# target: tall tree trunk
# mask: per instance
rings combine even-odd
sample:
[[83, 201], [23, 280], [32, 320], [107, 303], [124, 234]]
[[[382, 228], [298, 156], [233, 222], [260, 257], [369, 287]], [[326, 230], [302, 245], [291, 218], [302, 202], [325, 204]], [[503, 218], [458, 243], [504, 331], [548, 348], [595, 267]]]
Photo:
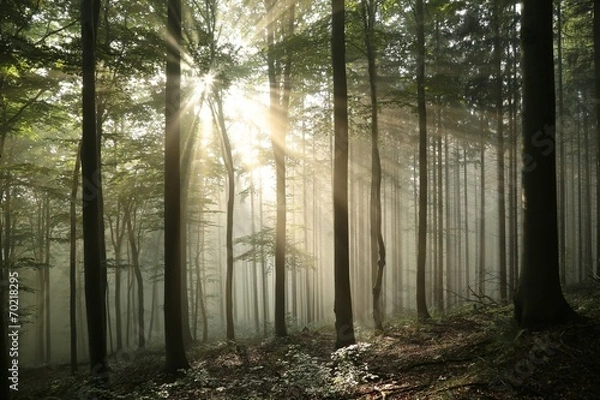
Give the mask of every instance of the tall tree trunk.
[[540, 2], [533, 0], [524, 0], [522, 10], [522, 34], [521, 43], [523, 55], [522, 63], [523, 77], [523, 204], [524, 211], [523, 232], [523, 251], [521, 275], [515, 299], [515, 317], [520, 326], [530, 328], [566, 322], [574, 313], [563, 297], [559, 276], [557, 210], [557, 196], [554, 129], [555, 125], [555, 105], [552, 24], [552, 2]]
[[467, 172], [468, 168], [468, 163], [467, 150], [463, 148], [463, 171], [464, 193], [464, 198], [465, 220], [464, 226], [465, 232], [465, 286], [469, 288], [470, 282], [470, 272], [471, 268], [470, 261], [470, 250], [469, 217], [469, 207], [468, 176]]
[[159, 261], [161, 236], [157, 234], [156, 238], [157, 242], [155, 248], [153, 259], [155, 262], [155, 266], [152, 273], [153, 273], [152, 291], [151, 298], [151, 308], [147, 342], [151, 342], [152, 336], [154, 330], [160, 331], [159, 325], [158, 304], [157, 306], [158, 298], [158, 276], [160, 269], [160, 265]]
[[494, 50], [495, 72], [495, 84], [497, 136], [497, 164], [498, 212], [499, 248], [499, 278], [500, 300], [504, 303], [507, 299], [507, 273], [506, 250], [506, 227], [505, 194], [504, 149], [503, 97], [502, 54], [503, 50], [500, 33], [501, 10], [500, 1], [495, 0], [494, 5]]
[[[277, 59], [276, 40], [277, 12], [276, 8], [277, 2], [268, 0], [265, 4], [270, 21], [267, 25], [267, 39], [268, 51], [267, 55], [270, 92], [270, 117], [271, 140], [275, 159], [276, 179], [276, 230], [275, 253], [275, 331], [276, 335], [281, 337], [287, 335], [285, 316], [285, 285], [286, 209], [286, 173], [285, 169], [286, 145], [286, 132], [288, 128], [288, 119], [289, 101], [291, 89], [291, 51], [286, 47], [283, 61]], [[295, 4], [291, 2], [286, 14], [288, 19], [282, 33], [291, 36], [293, 33], [295, 17]]]
[[361, 7], [365, 37], [364, 36], [368, 66], [371, 107], [371, 142], [372, 147], [371, 158], [371, 173], [370, 212], [370, 230], [372, 281], [373, 317], [375, 330], [383, 330], [383, 321], [384, 313], [381, 295], [383, 279], [383, 273], [386, 260], [385, 244], [383, 239], [382, 224], [381, 190], [382, 172], [378, 143], [379, 134], [378, 117], [376, 52], [374, 38], [376, 9], [377, 5], [375, 0], [362, 0]]
[[344, 347], [355, 343], [349, 270], [349, 237], [348, 214], [348, 102], [345, 57], [345, 7], [344, 0], [332, 0], [332, 36], [331, 41], [333, 76], [335, 149], [333, 179], [334, 243], [334, 284], [335, 288], [334, 303], [336, 338], [335, 348]]
[[77, 220], [76, 205], [78, 188], [79, 182], [81, 146], [81, 141], [78, 147], [72, 179], [70, 202], [70, 241], [69, 264], [69, 287], [70, 291], [69, 304], [70, 328], [70, 351], [71, 371], [73, 375], [78, 371], [77, 339], [76, 298], [77, 292]]
[[180, 122], [181, 38], [181, 0], [169, 0], [167, 18], [167, 55], [166, 78], [166, 111], [165, 116], [166, 124], [165, 159], [165, 250], [164, 254], [165, 264], [165, 281], [164, 285], [165, 301], [164, 308], [165, 324], [166, 368], [169, 373], [175, 373], [179, 370], [189, 368], [184, 348], [182, 323], [183, 324], [181, 293], [182, 289], [181, 245], [180, 236], [181, 231], [180, 142]]
[[105, 298], [106, 276], [103, 270], [102, 244], [101, 215], [99, 178], [98, 174], [99, 154], [96, 112], [95, 65], [95, 42], [100, 4], [100, 0], [83, 0], [81, 8], [83, 75], [83, 101], [82, 105], [83, 121], [82, 150], [81, 155], [83, 187], [83, 225], [84, 247], [84, 269], [90, 364], [92, 377], [108, 380], [108, 366], [106, 350], [106, 319]]
[[[596, 169], [596, 205], [597, 213], [600, 214], [600, 0], [594, 0], [593, 17], [593, 32], [594, 54], [595, 97], [596, 137], [597, 144], [596, 155], [597, 162]], [[597, 214], [596, 223], [597, 232], [596, 239], [596, 261], [595, 272], [596, 276], [600, 276], [600, 218]]]
[[44, 252], [45, 256], [44, 262], [45, 266], [44, 271], [44, 287], [43, 294], [44, 292], [45, 332], [45, 340], [46, 344], [45, 353], [45, 360], [46, 364], [49, 364], [51, 359], [51, 330], [50, 297], [50, 236], [51, 232], [50, 223], [50, 201], [49, 194], [46, 194], [44, 201], [44, 238], [45, 248]]
[[[264, 245], [260, 244], [260, 272], [262, 280], [262, 289], [263, 311], [263, 333], [265, 337], [268, 335], [267, 329], [268, 325], [269, 305], [267, 285], [268, 277], [267, 279], [266, 258], [264, 249]], [[259, 189], [259, 197], [258, 201], [259, 205], [259, 215], [260, 231], [264, 230], [263, 205], [263, 187], [262, 176], [258, 185]]]
[[480, 194], [481, 198], [479, 222], [479, 252], [478, 275], [478, 290], [480, 294], [484, 294], [485, 290], [486, 270], [485, 266], [486, 258], [486, 246], [485, 241], [486, 237], [485, 210], [486, 197], [485, 193], [485, 134], [487, 127], [487, 123], [484, 123], [485, 119], [483, 110], [481, 113], [481, 120], [480, 125], [481, 129], [480, 156]]
[[132, 258], [132, 268], [136, 279], [138, 308], [138, 349], [144, 349], [145, 345], [144, 299], [143, 280], [141, 272], [139, 258], [140, 250], [137, 241], [132, 219], [135, 215], [135, 210], [131, 211], [131, 207], [127, 207], [125, 217], [127, 226], [128, 236]]
[[[253, 299], [254, 317], [255, 331], [258, 336], [260, 333], [260, 316], [259, 309], [258, 290], [259, 286], [258, 279], [258, 263], [255, 257], [252, 262], [253, 290]], [[250, 172], [250, 180], [251, 178], [250, 187], [251, 213], [251, 232], [253, 238], [256, 234], [255, 201], [255, 190], [254, 181], [252, 177], [252, 172]], [[255, 243], [252, 243], [252, 250], [255, 255], [257, 251]]]
[[425, 287], [425, 272], [427, 244], [427, 187], [428, 183], [427, 164], [427, 124], [425, 94], [425, 47], [424, 24], [424, 11], [423, 0], [416, 0], [417, 49], [417, 104], [419, 124], [419, 189], [418, 238], [417, 271], [416, 293], [417, 311], [419, 319], [423, 320], [431, 318], [427, 309]]
[[227, 250], [226, 263], [227, 267], [226, 286], [226, 328], [228, 340], [235, 340], [233, 310], [233, 218], [235, 195], [235, 181], [233, 160], [231, 146], [227, 131], [223, 109], [222, 93], [215, 93], [215, 100], [216, 104], [211, 104], [211, 110], [213, 114], [213, 118], [218, 122], [224, 162], [226, 167], [228, 179], [227, 221], [226, 236], [226, 246]]
[[115, 316], [117, 351], [122, 350], [122, 332], [121, 291], [121, 272], [123, 267], [122, 264], [122, 247], [126, 224], [123, 221], [121, 214], [121, 209], [122, 201], [119, 199], [117, 203], [117, 214], [114, 221], [109, 215], [108, 219], [115, 260]]
[[[197, 306], [200, 310], [203, 325], [202, 332], [202, 342], [206, 343], [208, 339], [208, 324], [203, 282], [204, 283], [203, 275], [204, 267], [204, 259], [202, 255], [205, 248], [205, 236], [204, 229], [200, 223], [198, 226], [198, 250], [195, 257], [196, 271], [196, 275]], [[203, 210], [199, 215], [203, 216]], [[194, 327], [194, 335], [196, 331], [196, 327]], [[200, 217], [200, 221], [202, 221], [202, 217]], [[197, 316], [197, 311], [195, 313]]]
[[558, 87], [558, 138], [561, 140], [557, 143], [559, 147], [559, 202], [558, 200], [559, 209], [558, 213], [559, 219], [559, 262], [561, 283], [566, 283], [566, 197], [565, 195], [566, 191], [565, 182], [566, 174], [565, 165], [566, 167], [565, 157], [566, 135], [564, 123], [564, 100], [563, 77], [562, 46], [562, 17], [561, 0], [556, 1], [557, 11], [557, 70], [558, 75], [557, 79]]
[[584, 165], [585, 165], [583, 177], [584, 199], [584, 216], [585, 223], [581, 223], [584, 230], [584, 249], [582, 253], [584, 270], [582, 279], [584, 279], [588, 272], [593, 273], [594, 269], [592, 266], [592, 225], [591, 190], [591, 178], [590, 180], [591, 170], [590, 154], [589, 125], [590, 125], [587, 110], [583, 110], [583, 124], [584, 144], [582, 149], [584, 153]]
[[433, 195], [436, 199], [437, 227], [436, 231], [437, 247], [437, 251], [433, 256], [437, 258], [436, 262], [437, 268], [435, 278], [435, 291], [434, 295], [436, 308], [439, 312], [443, 312], [444, 308], [443, 284], [444, 268], [444, 222], [443, 179], [443, 163], [442, 140], [441, 110], [439, 107], [436, 113], [437, 152], [437, 183], [434, 179], [434, 184], [437, 189]]

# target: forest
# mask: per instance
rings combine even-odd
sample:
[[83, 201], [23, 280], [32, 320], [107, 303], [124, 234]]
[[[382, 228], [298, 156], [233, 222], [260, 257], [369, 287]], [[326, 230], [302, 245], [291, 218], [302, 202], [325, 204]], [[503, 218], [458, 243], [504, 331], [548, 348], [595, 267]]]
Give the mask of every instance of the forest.
[[281, 0], [0, 0], [0, 397], [7, 399], [597, 399], [600, 393], [600, 0]]

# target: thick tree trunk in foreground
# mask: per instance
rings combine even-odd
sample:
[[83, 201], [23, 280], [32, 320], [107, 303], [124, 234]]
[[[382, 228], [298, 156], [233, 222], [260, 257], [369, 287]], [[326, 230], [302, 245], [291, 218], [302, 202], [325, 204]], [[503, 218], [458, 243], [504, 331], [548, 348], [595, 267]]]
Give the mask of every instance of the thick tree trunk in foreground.
[[574, 313], [563, 297], [559, 277], [558, 233], [557, 220], [557, 193], [555, 155], [555, 106], [552, 23], [552, 2], [542, 2], [531, 0], [524, 0], [522, 12], [522, 34], [521, 43], [523, 55], [523, 185], [523, 249], [522, 266], [518, 289], [515, 298], [515, 318], [521, 327], [536, 328], [566, 322]]
[[348, 189], [348, 107], [345, 55], [345, 9], [344, 0], [332, 0], [332, 54], [334, 101], [334, 120], [335, 152], [333, 178], [334, 236], [334, 273], [335, 297], [334, 304], [336, 335], [336, 348], [344, 347], [355, 343], [350, 285], [349, 262]]
[[596, 246], [596, 265], [595, 272], [596, 276], [600, 276], [600, 0], [594, 0], [593, 18], [594, 58], [595, 90], [596, 137], [597, 143], [596, 155], [597, 159], [597, 167], [596, 171], [597, 175], [596, 196], [598, 214], [596, 223], [597, 227]]
[[181, 299], [182, 279], [180, 235], [181, 231], [180, 216], [181, 197], [180, 178], [180, 91], [181, 69], [181, 0], [169, 0], [168, 5], [167, 28], [166, 100], [166, 111], [165, 115], [166, 127], [165, 154], [165, 231], [164, 237], [165, 243], [164, 257], [165, 261], [164, 304], [166, 355], [166, 368], [169, 373], [175, 373], [179, 370], [189, 368], [184, 348], [182, 322], [182, 303]]
[[83, 186], [83, 216], [84, 262], [85, 288], [91, 375], [96, 378], [107, 379], [108, 367], [106, 349], [106, 315], [105, 300], [106, 276], [103, 272], [102, 242], [100, 192], [98, 171], [99, 161], [97, 130], [95, 74], [95, 40], [97, 29], [99, 9], [99, 0], [83, 0], [81, 7], [83, 74], [83, 100], [82, 104], [83, 120], [83, 129], [81, 159]]

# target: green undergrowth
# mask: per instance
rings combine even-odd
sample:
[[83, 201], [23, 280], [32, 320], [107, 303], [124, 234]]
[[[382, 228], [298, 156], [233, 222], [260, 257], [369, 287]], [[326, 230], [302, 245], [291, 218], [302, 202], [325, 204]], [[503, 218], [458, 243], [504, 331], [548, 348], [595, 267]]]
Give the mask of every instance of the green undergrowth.
[[565, 290], [567, 299], [575, 310], [587, 319], [539, 333], [520, 329], [514, 322], [511, 305], [467, 307], [421, 323], [411, 314], [389, 320], [383, 333], [364, 328], [357, 329], [358, 344], [334, 351], [334, 333], [331, 327], [313, 327], [284, 338], [269, 338], [231, 342], [221, 341], [195, 346], [188, 351], [191, 368], [177, 378], [164, 374], [164, 355], [159, 349], [131, 353], [111, 361], [110, 382], [103, 388], [92, 387], [87, 377], [85, 365], [79, 374], [72, 376], [67, 366], [23, 370], [18, 399], [142, 399], [221, 399], [226, 400], [271, 399], [443, 399], [591, 399], [600, 397], [600, 340], [600, 291], [597, 282]]

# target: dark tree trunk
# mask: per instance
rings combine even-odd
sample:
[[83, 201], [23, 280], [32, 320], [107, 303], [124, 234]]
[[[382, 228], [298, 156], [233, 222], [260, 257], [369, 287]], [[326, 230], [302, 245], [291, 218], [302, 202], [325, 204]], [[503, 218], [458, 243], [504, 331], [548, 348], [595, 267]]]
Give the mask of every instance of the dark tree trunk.
[[181, 292], [182, 288], [181, 245], [180, 238], [181, 228], [180, 147], [180, 91], [181, 69], [181, 0], [168, 0], [167, 29], [166, 101], [165, 182], [165, 281], [164, 285], [165, 301], [164, 308], [165, 324], [166, 368], [169, 373], [175, 373], [179, 370], [189, 368], [183, 341]]
[[336, 335], [336, 348], [344, 347], [355, 343], [349, 270], [349, 237], [348, 214], [348, 106], [345, 55], [345, 9], [344, 0], [332, 0], [332, 36], [331, 40], [333, 76], [335, 153], [333, 177], [334, 237], [334, 283], [335, 287], [334, 304]]
[[[125, 230], [125, 226], [121, 214], [121, 209], [122, 201], [118, 199], [117, 206], [117, 214], [114, 220], [108, 215], [109, 227], [115, 258], [115, 291], [114, 298], [115, 305], [116, 347], [117, 351], [121, 350], [123, 346], [122, 339], [121, 294], [121, 272], [123, 267], [122, 264], [122, 247]], [[110, 311], [109, 307], [106, 311]]]
[[72, 180], [70, 203], [70, 243], [69, 266], [69, 271], [70, 305], [69, 309], [70, 323], [70, 341], [71, 371], [74, 375], [78, 370], [77, 361], [78, 357], [77, 352], [77, 321], [76, 317], [77, 283], [77, 223], [76, 204], [79, 181], [81, 148], [81, 141], [78, 148]]
[[477, 283], [478, 281], [478, 290], [480, 294], [485, 294], [485, 288], [486, 270], [485, 266], [486, 258], [486, 247], [485, 243], [486, 235], [485, 212], [485, 202], [486, 204], [485, 188], [485, 132], [487, 128], [487, 121], [486, 123], [483, 110], [481, 113], [481, 120], [480, 125], [481, 129], [480, 156], [480, 171], [481, 175], [480, 182], [480, 193], [481, 199], [479, 221], [479, 249], [478, 272]]
[[371, 163], [372, 175], [371, 179], [370, 208], [370, 231], [371, 253], [372, 279], [373, 313], [374, 327], [378, 330], [383, 330], [383, 321], [384, 313], [381, 295], [383, 279], [383, 273], [386, 260], [385, 246], [383, 238], [382, 229], [381, 192], [382, 171], [378, 143], [379, 133], [377, 99], [377, 83], [376, 52], [374, 40], [375, 26], [376, 4], [375, 0], [362, 0], [361, 6], [365, 36], [365, 43], [367, 55], [371, 105], [371, 138], [372, 142]]
[[50, 201], [49, 194], [46, 194], [43, 207], [44, 213], [44, 247], [45, 245], [44, 254], [44, 274], [43, 291], [44, 297], [43, 301], [44, 305], [45, 335], [45, 345], [46, 343], [44, 358], [46, 364], [49, 364], [51, 359], [51, 325], [50, 302], [50, 235], [51, 231], [50, 224]]
[[565, 153], [566, 139], [564, 124], [564, 101], [563, 78], [562, 45], [562, 16], [561, 1], [557, 1], [557, 64], [558, 102], [558, 129], [559, 163], [560, 161], [559, 170], [559, 209], [558, 213], [559, 219], [559, 263], [561, 284], [566, 282], [566, 187], [565, 183], [566, 171]]
[[[285, 300], [285, 291], [286, 285], [285, 281], [286, 215], [286, 168], [285, 164], [286, 150], [286, 132], [288, 128], [288, 119], [289, 101], [291, 89], [291, 55], [287, 47], [283, 59], [277, 59], [276, 39], [278, 19], [277, 1], [266, 1], [265, 4], [270, 21], [267, 25], [267, 42], [268, 50], [267, 57], [270, 92], [270, 117], [271, 140], [274, 154], [276, 174], [276, 226], [275, 261], [275, 334], [281, 337], [287, 335], [285, 316], [286, 305]], [[293, 34], [295, 15], [295, 7], [292, 2], [287, 12], [286, 27], [281, 29], [288, 37]]]
[[494, 7], [494, 42], [495, 82], [497, 137], [497, 174], [498, 202], [499, 266], [499, 278], [500, 300], [504, 303], [507, 299], [507, 272], [506, 249], [506, 223], [505, 200], [504, 141], [503, 106], [503, 89], [502, 56], [503, 48], [501, 44], [500, 28], [501, 14], [501, 9], [499, 0], [495, 0]]
[[[596, 179], [597, 183], [596, 190], [597, 211], [600, 215], [600, 0], [594, 0], [593, 32], [594, 54], [595, 97], [596, 137], [597, 144], [596, 155], [597, 160]], [[597, 216], [596, 255], [596, 261], [595, 272], [596, 276], [600, 276], [600, 217]]]
[[83, 121], [82, 149], [81, 154], [83, 189], [83, 222], [85, 287], [91, 373], [94, 378], [108, 379], [106, 344], [106, 319], [105, 298], [106, 276], [103, 272], [102, 240], [101, 221], [100, 189], [99, 184], [99, 156], [96, 109], [95, 68], [95, 40], [97, 29], [100, 0], [83, 0], [81, 7], [83, 74], [83, 101], [82, 105]]
[[523, 199], [524, 216], [523, 227], [523, 251], [521, 275], [515, 299], [515, 318], [522, 327], [533, 328], [566, 322], [574, 313], [563, 297], [559, 277], [558, 233], [557, 222], [557, 196], [554, 129], [555, 125], [555, 105], [552, 26], [552, 2], [540, 2], [533, 0], [524, 0], [522, 11], [522, 32], [521, 43], [523, 55], [522, 63], [523, 73]]
[[427, 309], [425, 287], [425, 274], [427, 243], [427, 187], [428, 183], [427, 162], [427, 130], [425, 92], [425, 47], [424, 24], [424, 9], [422, 0], [416, 0], [417, 47], [417, 104], [419, 124], [419, 192], [418, 233], [417, 275], [416, 290], [417, 312], [420, 320], [431, 318]]
[[219, 127], [224, 163], [227, 171], [228, 189], [226, 238], [226, 248], [227, 250], [226, 263], [226, 328], [228, 340], [235, 340], [233, 310], [233, 218], [235, 195], [235, 181], [233, 160], [231, 146], [228, 135], [224, 117], [221, 93], [215, 93], [216, 109], [211, 105], [213, 117], [218, 123]]
[[135, 211], [127, 210], [126, 219], [129, 243], [130, 245], [133, 271], [136, 279], [138, 299], [137, 297], [138, 305], [138, 348], [143, 349], [145, 346], [144, 299], [143, 280], [141, 272], [139, 258], [140, 250], [136, 238], [134, 227], [132, 221], [133, 216], [135, 215]]

